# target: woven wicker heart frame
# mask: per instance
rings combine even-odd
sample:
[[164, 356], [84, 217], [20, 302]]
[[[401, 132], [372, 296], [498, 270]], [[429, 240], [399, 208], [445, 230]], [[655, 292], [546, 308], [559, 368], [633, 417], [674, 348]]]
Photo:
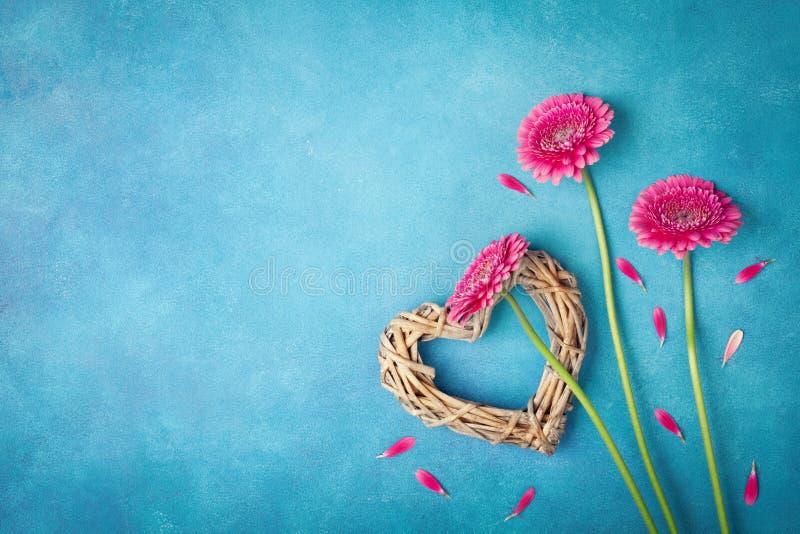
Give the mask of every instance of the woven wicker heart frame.
[[[488, 441], [493, 444], [506, 443], [536, 450], [548, 456], [554, 453], [564, 431], [567, 412], [572, 409], [570, 390], [547, 363], [537, 390], [524, 409], [510, 410], [451, 396], [439, 390], [434, 381], [435, 369], [423, 363], [418, 342], [441, 338], [474, 341], [481, 337], [488, 327], [493, 307], [501, 298], [497, 297], [493, 306], [476, 313], [463, 327], [447, 321], [445, 308], [432, 303], [424, 303], [411, 312], [402, 312], [391, 321], [381, 335], [378, 359], [380, 364], [380, 379], [382, 386], [393, 393], [406, 411], [422, 420], [427, 427], [446, 426], [456, 432]], [[520, 284], [543, 314], [552, 352], [577, 380], [585, 353], [587, 330], [586, 316], [575, 277], [544, 251], [528, 251], [523, 257], [518, 268], [504, 284], [506, 290]]]

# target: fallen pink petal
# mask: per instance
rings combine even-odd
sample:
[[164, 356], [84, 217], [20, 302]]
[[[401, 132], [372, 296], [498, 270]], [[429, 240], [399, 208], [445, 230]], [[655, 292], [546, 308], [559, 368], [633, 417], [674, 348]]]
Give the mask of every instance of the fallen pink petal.
[[445, 497], [450, 498], [450, 496], [444, 489], [435, 477], [427, 471], [423, 469], [418, 469], [415, 474], [416, 478], [423, 486]]
[[617, 257], [615, 261], [618, 268], [622, 273], [636, 283], [641, 287], [643, 291], [647, 291], [646, 290], [645, 286], [639, 274], [632, 264], [626, 259], [621, 257]]
[[740, 284], [748, 282], [764, 269], [765, 266], [775, 261], [775, 259], [769, 259], [767, 260], [760, 260], [756, 263], [742, 269], [737, 275], [735, 280], [737, 284]]
[[730, 360], [733, 355], [738, 349], [742, 341], [743, 337], [743, 331], [737, 328], [730, 336], [726, 345], [725, 351], [723, 356], [722, 367]]
[[661, 307], [656, 306], [653, 311], [653, 320], [656, 332], [659, 338], [660, 342], [660, 347], [662, 347], [665, 341], [666, 331], [666, 317], [664, 312]]
[[654, 410], [654, 414], [659, 423], [666, 429], [670, 432], [678, 436], [681, 441], [685, 443], [685, 439], [679, 427], [672, 416], [667, 412], [662, 409], [658, 408]]
[[394, 444], [379, 455], [375, 458], [390, 458], [399, 455], [408, 451], [414, 446], [416, 441], [414, 437], [408, 436], [399, 440]]
[[535, 197], [519, 180], [512, 176], [507, 174], [499, 174], [497, 178], [499, 183], [507, 188], [520, 193], [525, 194], [535, 199]]
[[506, 517], [503, 521], [508, 521], [508, 520], [518, 516], [530, 505], [535, 496], [535, 490], [533, 487], [529, 487], [523, 495], [511, 514]]
[[759, 486], [757, 474], [755, 461], [753, 461], [751, 467], [751, 471], [746, 484], [744, 494], [744, 500], [747, 505], [750, 506], [754, 504], [758, 497], [759, 490]]

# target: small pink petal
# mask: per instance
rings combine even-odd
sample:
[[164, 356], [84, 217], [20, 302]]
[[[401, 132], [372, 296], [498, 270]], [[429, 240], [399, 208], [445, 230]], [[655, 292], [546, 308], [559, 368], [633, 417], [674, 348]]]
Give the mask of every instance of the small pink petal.
[[450, 498], [449, 494], [447, 493], [435, 477], [427, 471], [422, 469], [418, 469], [415, 474], [416, 478], [422, 485], [431, 490], [445, 497]]
[[743, 337], [743, 331], [737, 328], [730, 336], [726, 346], [723, 358], [722, 366], [724, 367], [733, 355], [738, 349], [742, 341]]
[[534, 498], [535, 494], [535, 489], [531, 486], [524, 494], [510, 515], [507, 516], [503, 521], [507, 521], [512, 518], [516, 517], [520, 514], [527, 508]]
[[666, 329], [666, 317], [664, 312], [661, 307], [656, 306], [653, 311], [653, 320], [656, 332], [660, 340], [660, 345], [662, 348], [665, 341]]
[[622, 273], [636, 283], [646, 292], [646, 289], [640, 276], [637, 271], [629, 261], [622, 257], [618, 257], [615, 261], [617, 266]]
[[757, 499], [759, 490], [759, 485], [757, 475], [755, 462], [753, 460], [750, 474], [747, 481], [744, 493], [744, 501], [749, 506], [753, 505]]
[[375, 458], [390, 458], [401, 454], [411, 449], [415, 444], [415, 438], [410, 436], [401, 439], [387, 449], [382, 453]]
[[500, 184], [514, 191], [525, 194], [535, 199], [535, 197], [519, 180], [512, 176], [507, 174], [499, 174], [497, 178]]
[[757, 275], [765, 266], [775, 261], [775, 259], [770, 259], [768, 260], [760, 260], [756, 263], [744, 268], [738, 273], [735, 280], [737, 284], [741, 284], [747, 282]]
[[671, 415], [663, 409], [658, 408], [654, 410], [654, 414], [659, 423], [665, 428], [672, 433], [679, 437], [681, 441], [685, 443], [685, 439], [680, 429], [675, 421]]

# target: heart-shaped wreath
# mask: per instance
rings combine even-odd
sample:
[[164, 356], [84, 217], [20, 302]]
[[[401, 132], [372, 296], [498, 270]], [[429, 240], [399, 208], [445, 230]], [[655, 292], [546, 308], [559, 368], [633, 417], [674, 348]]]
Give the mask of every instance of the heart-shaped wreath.
[[[512, 410], [451, 396], [438, 389], [434, 381], [435, 369], [423, 363], [418, 343], [438, 338], [474, 341], [481, 337], [488, 327], [493, 306], [498, 302], [499, 296], [492, 306], [475, 313], [463, 326], [448, 321], [443, 307], [433, 303], [424, 303], [411, 312], [402, 312], [391, 320], [381, 336], [379, 354], [381, 385], [394, 394], [406, 411], [422, 420], [427, 427], [447, 426], [453, 431], [488, 441], [493, 444], [509, 443], [539, 451], [549, 456], [555, 451], [565, 427], [566, 413], [572, 409], [571, 391], [546, 363], [539, 386], [525, 409]], [[561, 267], [559, 263], [543, 251], [526, 251], [518, 267], [502, 285], [507, 291], [519, 284], [533, 300], [544, 316], [552, 352], [576, 380], [586, 351], [587, 322], [575, 276]]]

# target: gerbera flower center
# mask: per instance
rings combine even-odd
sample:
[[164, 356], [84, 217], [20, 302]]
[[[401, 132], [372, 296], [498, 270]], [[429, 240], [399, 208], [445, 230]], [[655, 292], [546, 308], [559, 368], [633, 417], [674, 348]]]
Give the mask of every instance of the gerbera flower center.
[[474, 265], [475, 269], [468, 278], [467, 286], [472, 290], [483, 287], [492, 281], [493, 276], [497, 270], [502, 264], [502, 257], [498, 254], [488, 256], [482, 261]]
[[597, 118], [593, 111], [584, 103], [571, 103], [553, 109], [541, 119], [541, 129], [536, 132], [537, 138], [529, 139], [529, 146], [537, 147], [542, 155], [547, 154], [552, 156], [561, 155], [565, 152], [569, 152], [585, 142], [589, 133], [593, 131]]
[[660, 222], [664, 230], [678, 233], [700, 229], [717, 222], [720, 211], [720, 207], [716, 197], [711, 198], [697, 191], [674, 191], [667, 194], [660, 205], [660, 212], [657, 218]]
[[698, 218], [698, 214], [688, 209], [681, 209], [673, 214], [673, 222], [680, 225], [690, 225], [696, 222]]
[[490, 276], [494, 269], [496, 264], [495, 258], [486, 258], [488, 259], [478, 266], [478, 268], [475, 273], [475, 279], [480, 282], [484, 283], [489, 280]]
[[553, 136], [553, 140], [557, 143], [562, 143], [570, 138], [575, 132], [575, 127], [571, 125], [568, 125], [556, 131]]

